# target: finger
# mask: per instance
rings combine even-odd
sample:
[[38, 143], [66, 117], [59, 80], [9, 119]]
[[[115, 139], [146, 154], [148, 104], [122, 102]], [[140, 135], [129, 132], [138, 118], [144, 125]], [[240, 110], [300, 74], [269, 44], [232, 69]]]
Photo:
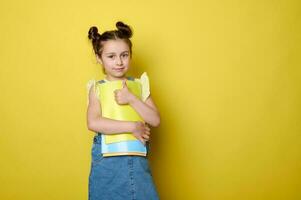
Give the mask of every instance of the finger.
[[139, 139], [144, 145], [145, 143], [145, 138], [144, 140], [143, 135], [140, 135]]
[[139, 140], [145, 145], [145, 141], [142, 139]]
[[118, 98], [120, 95], [117, 91], [114, 96], [116, 97], [114, 98]]
[[116, 103], [120, 104], [119, 98], [117, 97], [115, 97], [115, 99]]
[[143, 134], [144, 139], [149, 139], [150, 137], [149, 136], [145, 134], [144, 136]]

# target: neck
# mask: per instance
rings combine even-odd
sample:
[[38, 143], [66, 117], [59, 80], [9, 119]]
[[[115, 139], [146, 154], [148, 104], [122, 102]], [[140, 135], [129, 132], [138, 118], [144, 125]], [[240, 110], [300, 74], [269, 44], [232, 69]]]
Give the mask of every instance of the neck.
[[126, 79], [126, 76], [120, 77], [114, 77], [107, 75], [106, 75], [105, 79], [111, 81], [119, 80], [123, 80]]

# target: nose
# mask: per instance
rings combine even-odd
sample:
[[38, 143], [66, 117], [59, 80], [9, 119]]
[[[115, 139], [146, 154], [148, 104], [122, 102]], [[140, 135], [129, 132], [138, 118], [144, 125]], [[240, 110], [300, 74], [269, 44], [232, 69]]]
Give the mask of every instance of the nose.
[[118, 57], [117, 60], [117, 65], [122, 65], [123, 63], [122, 59], [120, 58], [122, 57]]

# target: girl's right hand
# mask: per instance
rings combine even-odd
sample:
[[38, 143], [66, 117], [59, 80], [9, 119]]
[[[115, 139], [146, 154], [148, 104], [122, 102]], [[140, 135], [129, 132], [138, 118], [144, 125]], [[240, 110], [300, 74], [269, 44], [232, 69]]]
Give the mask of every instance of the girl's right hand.
[[134, 126], [133, 135], [145, 145], [146, 141], [148, 141], [150, 138], [150, 130], [149, 126], [146, 123], [139, 121], [135, 122], [134, 121]]

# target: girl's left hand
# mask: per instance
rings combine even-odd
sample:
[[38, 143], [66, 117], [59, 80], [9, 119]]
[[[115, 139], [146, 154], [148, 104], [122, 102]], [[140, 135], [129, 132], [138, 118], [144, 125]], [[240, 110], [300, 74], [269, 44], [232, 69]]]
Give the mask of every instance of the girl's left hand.
[[133, 98], [135, 98], [135, 97], [133, 93], [131, 93], [126, 84], [126, 80], [123, 80], [123, 88], [118, 90], [116, 90], [114, 91], [115, 95], [115, 100], [118, 104], [122, 105], [126, 104], [130, 104], [129, 103]]

